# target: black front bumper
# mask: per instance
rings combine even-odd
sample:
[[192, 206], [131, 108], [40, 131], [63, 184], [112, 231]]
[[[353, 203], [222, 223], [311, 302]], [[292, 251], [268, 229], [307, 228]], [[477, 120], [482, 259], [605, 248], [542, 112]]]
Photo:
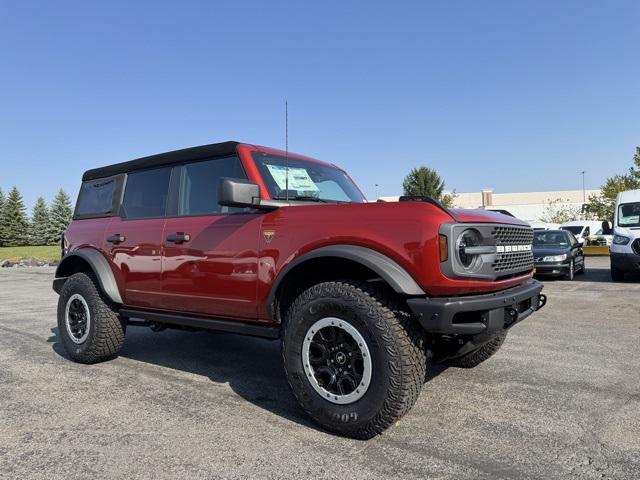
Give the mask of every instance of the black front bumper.
[[411, 298], [406, 301], [426, 332], [444, 334], [475, 335], [497, 333], [513, 326], [544, 306], [546, 302], [546, 296], [540, 293], [544, 286], [533, 278], [521, 285], [502, 291], [488, 294], [441, 298]]
[[640, 255], [633, 253], [624, 253], [610, 252], [610, 259], [612, 267], [622, 271], [626, 271], [631, 272], [636, 271], [640, 271]]
[[535, 273], [541, 275], [565, 275], [569, 273], [570, 263], [534, 263]]

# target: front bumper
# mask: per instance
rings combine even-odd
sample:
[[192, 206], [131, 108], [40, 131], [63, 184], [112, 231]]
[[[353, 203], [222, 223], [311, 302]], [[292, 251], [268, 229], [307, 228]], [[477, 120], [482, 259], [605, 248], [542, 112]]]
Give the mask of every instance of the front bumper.
[[431, 333], [446, 334], [475, 335], [497, 333], [511, 327], [526, 318], [546, 304], [546, 296], [540, 293], [544, 286], [536, 280], [530, 279], [521, 285], [505, 290], [489, 294], [442, 298], [411, 298], [406, 301], [425, 331]]
[[541, 275], [564, 275], [568, 273], [570, 267], [570, 263], [535, 263], [535, 273]]
[[633, 253], [620, 253], [611, 251], [610, 256], [611, 266], [619, 270], [624, 271], [631, 272], [636, 271], [640, 271], [640, 255]]

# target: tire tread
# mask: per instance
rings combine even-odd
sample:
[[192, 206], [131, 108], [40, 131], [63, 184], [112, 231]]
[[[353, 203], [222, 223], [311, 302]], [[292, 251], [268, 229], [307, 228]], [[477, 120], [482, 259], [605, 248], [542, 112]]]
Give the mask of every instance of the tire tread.
[[91, 311], [91, 319], [95, 329], [94, 335], [87, 340], [91, 342], [87, 348], [79, 353], [67, 347], [67, 351], [74, 361], [87, 364], [94, 364], [114, 358], [123, 346], [125, 334], [124, 327], [114, 306], [106, 297], [99, 288], [97, 279], [93, 273], [85, 272], [80, 272], [71, 276], [65, 283], [61, 293], [58, 314], [58, 324], [60, 332], [66, 327], [64, 321], [64, 298], [80, 290]]
[[[426, 353], [424, 343], [424, 332], [398, 298], [380, 286], [369, 282], [354, 280], [342, 280], [321, 283], [311, 287], [300, 295], [292, 304], [287, 314], [282, 337], [284, 342], [290, 318], [295, 318], [309, 301], [319, 298], [346, 298], [362, 311], [366, 311], [369, 320], [383, 340], [389, 360], [390, 376], [390, 387], [381, 409], [364, 427], [360, 426], [357, 430], [325, 423], [305, 408], [306, 412], [325, 428], [353, 438], [368, 439], [384, 431], [410, 410], [417, 400], [426, 376]], [[289, 384], [293, 393], [304, 409], [304, 404], [290, 381]]]

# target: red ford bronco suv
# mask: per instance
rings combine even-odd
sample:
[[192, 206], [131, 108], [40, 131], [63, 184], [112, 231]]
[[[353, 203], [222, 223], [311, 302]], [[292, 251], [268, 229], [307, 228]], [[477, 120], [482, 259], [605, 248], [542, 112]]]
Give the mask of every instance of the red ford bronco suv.
[[345, 171], [332, 164], [277, 150], [232, 141], [164, 153], [85, 172], [72, 223], [63, 236], [62, 257], [52, 288], [58, 293], [58, 333], [71, 359], [92, 364], [114, 357], [122, 347], [127, 326], [219, 330], [281, 340], [284, 366], [291, 390], [305, 411], [326, 429], [355, 438], [371, 438], [393, 424], [414, 405], [425, 379], [427, 359], [461, 367], [474, 367], [498, 351], [510, 328], [546, 304], [541, 284], [533, 279], [532, 228], [512, 217], [485, 211], [448, 209], [429, 198], [405, 198], [393, 203], [369, 203]]

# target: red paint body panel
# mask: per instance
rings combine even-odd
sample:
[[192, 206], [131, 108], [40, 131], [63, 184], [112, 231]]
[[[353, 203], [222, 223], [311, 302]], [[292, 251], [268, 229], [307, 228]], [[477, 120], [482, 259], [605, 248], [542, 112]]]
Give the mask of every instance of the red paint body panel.
[[256, 290], [258, 271], [258, 247], [262, 214], [236, 214], [187, 217], [166, 219], [165, 237], [170, 234], [190, 234], [191, 240], [182, 244], [177, 244], [165, 241], [162, 268], [162, 294], [159, 306], [164, 309], [182, 312], [223, 317], [253, 318], [257, 317]]
[[104, 243], [104, 252], [116, 275], [116, 280], [119, 285], [123, 300], [129, 306], [152, 308], [161, 300], [161, 278], [162, 244], [165, 219], [124, 220], [118, 217], [113, 217], [107, 227], [104, 238], [114, 235], [122, 235], [126, 240], [119, 244]]
[[65, 232], [65, 236], [68, 242], [68, 250], [74, 250], [84, 248], [92, 248], [103, 251], [104, 245], [105, 232], [108, 225], [111, 221], [111, 218], [97, 218], [93, 219], [73, 220]]
[[[443, 296], [496, 291], [515, 286], [530, 278], [530, 274], [502, 281], [464, 280], [447, 278], [440, 270], [438, 247], [439, 226], [443, 223], [450, 223], [454, 220], [444, 211], [426, 202], [396, 202], [388, 203], [344, 204], [330, 205], [322, 204], [298, 207], [285, 207], [265, 215], [263, 229], [276, 232], [269, 245], [263, 241], [260, 251], [260, 267], [258, 297], [261, 318], [267, 315], [266, 301], [274, 281], [287, 265], [300, 256], [314, 249], [330, 245], [340, 244], [357, 245], [373, 249], [390, 257], [405, 269], [429, 296]], [[464, 218], [476, 222], [496, 222], [493, 214], [486, 217], [479, 215], [469, 215]], [[501, 214], [498, 223], [507, 223]]]
[[[182, 312], [210, 316], [270, 322], [267, 300], [275, 281], [292, 261], [317, 248], [337, 244], [363, 246], [387, 255], [405, 269], [429, 296], [447, 296], [497, 291], [523, 283], [531, 274], [500, 281], [449, 279], [440, 270], [438, 246], [439, 229], [442, 224], [455, 222], [482, 223], [522, 224], [520, 220], [493, 212], [478, 210], [452, 210], [453, 215], [427, 202], [412, 201], [392, 203], [314, 204], [284, 207], [268, 212], [228, 215], [215, 215], [137, 220], [127, 220], [117, 217], [74, 221], [65, 234], [72, 250], [87, 247], [100, 249], [109, 261], [126, 306]], [[239, 144], [237, 151], [249, 179], [261, 186], [262, 199], [270, 199], [269, 194], [251, 155], [255, 151], [284, 156], [281, 150]], [[188, 233], [191, 239], [181, 244], [166, 242], [167, 234]], [[127, 239], [117, 246], [107, 243], [105, 238], [116, 233]], [[318, 162], [305, 156], [289, 153], [289, 157]], [[269, 242], [264, 235], [265, 230], [275, 233]]]

